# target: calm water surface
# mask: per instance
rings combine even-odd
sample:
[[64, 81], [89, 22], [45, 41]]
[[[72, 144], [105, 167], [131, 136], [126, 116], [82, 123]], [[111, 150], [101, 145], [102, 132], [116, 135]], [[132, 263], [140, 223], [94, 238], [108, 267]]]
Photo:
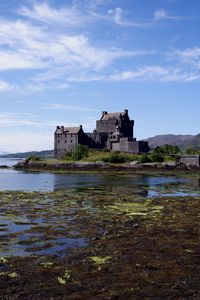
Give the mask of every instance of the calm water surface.
[[[74, 194], [79, 195], [78, 191], [88, 191], [90, 188], [94, 194], [94, 199], [87, 202], [84, 195], [82, 200], [78, 198], [72, 198], [72, 205], [65, 198], [57, 199], [45, 193], [29, 201], [28, 196], [20, 196], [17, 201], [13, 201], [8, 194], [2, 195], [0, 202], [0, 236], [1, 240], [0, 257], [21, 256], [37, 255], [39, 256], [56, 255], [61, 257], [65, 255], [73, 248], [80, 248], [88, 246], [88, 238], [81, 233], [80, 218], [79, 212], [88, 210], [94, 215], [103, 208], [95, 198], [95, 195], [102, 195], [105, 202], [107, 195], [116, 195], [115, 203], [126, 198], [126, 194], [133, 196], [133, 200], [137, 203], [148, 200], [147, 198], [162, 197], [171, 196], [175, 197], [196, 196], [200, 194], [200, 180], [196, 178], [187, 179], [181, 176], [157, 176], [136, 174], [134, 175], [128, 174], [124, 175], [106, 174], [59, 174], [39, 172], [32, 172], [18, 171], [11, 169], [0, 169], [0, 190], [47, 191], [55, 191], [69, 189], [75, 189]], [[11, 159], [9, 160], [0, 161], [0, 165], [7, 165], [11, 166], [18, 161]], [[6, 264], [0, 264], [0, 271], [6, 271], [1, 269], [1, 265], [6, 268]]]
[[[89, 188], [99, 188], [113, 190], [124, 187], [124, 192], [128, 189], [132, 189], [133, 194], [138, 194], [150, 197], [155, 197], [160, 195], [169, 196], [173, 195], [177, 196], [198, 195], [200, 190], [200, 183], [199, 179], [193, 179], [189, 180], [181, 177], [173, 176], [127, 175], [122, 175], [92, 174], [56, 174], [52, 173], [19, 171], [11, 169], [0, 169], [0, 190], [13, 190], [36, 191], [56, 191], [71, 188], [76, 188], [80, 189]], [[7, 165], [11, 166], [17, 163], [20, 160], [14, 159], [0, 159], [0, 165]]]

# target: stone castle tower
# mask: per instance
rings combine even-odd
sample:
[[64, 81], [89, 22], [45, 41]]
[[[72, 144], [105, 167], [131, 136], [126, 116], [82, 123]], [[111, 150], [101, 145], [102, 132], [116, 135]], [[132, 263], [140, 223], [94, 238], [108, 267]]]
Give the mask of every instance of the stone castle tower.
[[76, 127], [71, 127], [57, 126], [56, 130], [54, 134], [54, 144], [55, 158], [61, 158], [71, 151], [79, 144], [86, 145], [91, 148], [105, 148], [111, 150], [132, 153], [144, 153], [149, 151], [148, 142], [142, 141], [137, 141], [133, 135], [134, 121], [130, 120], [127, 109], [125, 109], [124, 112], [110, 113], [103, 111], [100, 119], [96, 121], [96, 129], [91, 133], [84, 133], [82, 126]]

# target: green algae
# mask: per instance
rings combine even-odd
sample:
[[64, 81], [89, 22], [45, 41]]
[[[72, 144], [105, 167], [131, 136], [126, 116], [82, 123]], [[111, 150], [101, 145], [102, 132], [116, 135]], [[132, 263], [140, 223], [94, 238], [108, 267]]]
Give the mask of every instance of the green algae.
[[17, 278], [18, 276], [19, 275], [15, 272], [10, 273], [8, 272], [0, 272], [0, 276], [7, 276], [11, 278]]
[[125, 214], [130, 217], [133, 216], [143, 216], [152, 215], [158, 213], [159, 213], [163, 210], [163, 206], [162, 205], [158, 206], [159, 205], [153, 205], [151, 201], [146, 201], [148, 202], [135, 202], [115, 203], [112, 205], [107, 205], [106, 208], [107, 211], [113, 213], [121, 213]]
[[[116, 194], [115, 190], [96, 191], [92, 189], [79, 192], [73, 190], [61, 191], [50, 193], [36, 193], [10, 192], [1, 193], [2, 218], [1, 223], [6, 230], [0, 238], [1, 243], [0, 274], [0, 287], [3, 295], [12, 297], [13, 290], [18, 297], [41, 299], [57, 299], [65, 297], [83, 299], [101, 298], [142, 299], [181, 299], [187, 290], [185, 298], [192, 299], [199, 296], [199, 274], [198, 269], [200, 235], [199, 228], [200, 198], [187, 197], [181, 199], [172, 197], [148, 199], [142, 196], [135, 195], [131, 189], [118, 188]], [[61, 251], [53, 254], [36, 254], [31, 251], [37, 246], [42, 250], [49, 245], [49, 249], [53, 249], [58, 245], [63, 245], [62, 238], [87, 237], [88, 241], [87, 247], [81, 248], [75, 245], [70, 251], [65, 244]], [[19, 244], [23, 250], [20, 257], [16, 257], [19, 250]], [[8, 258], [3, 253], [8, 253], [13, 248], [12, 255]], [[12, 278], [9, 274], [18, 274]], [[32, 227], [28, 228], [26, 222]]]
[[44, 262], [40, 264], [45, 268], [51, 268], [54, 264], [54, 262]]
[[9, 273], [8, 276], [11, 278], [16, 278], [18, 276], [16, 272], [11, 272], [13, 273]]
[[8, 259], [4, 258], [5, 257], [0, 257], [0, 263], [4, 263], [2, 264], [8, 263]]
[[67, 281], [71, 280], [71, 271], [69, 270], [65, 270], [64, 275], [62, 277], [58, 277], [57, 279], [58, 281], [61, 285], [65, 285], [67, 282]]
[[90, 260], [97, 265], [103, 265], [107, 263], [111, 258], [112, 260], [112, 257], [110, 256], [101, 257], [99, 256], [93, 256], [89, 257]]

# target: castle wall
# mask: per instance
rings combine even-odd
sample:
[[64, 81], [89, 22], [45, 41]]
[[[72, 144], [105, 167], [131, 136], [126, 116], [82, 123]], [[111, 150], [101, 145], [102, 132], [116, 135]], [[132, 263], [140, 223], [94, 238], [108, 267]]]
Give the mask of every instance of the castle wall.
[[68, 153], [74, 150], [75, 147], [79, 144], [86, 145], [91, 148], [104, 148], [112, 150], [117, 151], [132, 153], [144, 153], [149, 151], [148, 142], [137, 141], [133, 137], [133, 133], [134, 121], [129, 119], [128, 110], [124, 110], [124, 112], [112, 113], [103, 112], [101, 119], [96, 121], [96, 129], [91, 133], [85, 134], [81, 125], [80, 128], [76, 127], [70, 127], [58, 126], [54, 136], [54, 140], [55, 158], [62, 158]]
[[56, 158], [60, 158], [64, 157], [67, 153], [71, 152], [78, 144], [79, 143], [78, 134], [62, 133], [64, 134], [55, 134], [55, 156]]
[[114, 132], [115, 132], [116, 128], [116, 124], [115, 126], [116, 120], [105, 120], [107, 121], [102, 120], [98, 120], [97, 122], [96, 120], [96, 131], [99, 133], [109, 133], [107, 134]]
[[200, 164], [200, 155], [184, 155], [186, 156], [181, 156], [181, 163], [182, 163], [189, 166], [191, 165], [192, 166], [198, 166], [199, 168]]
[[130, 153], [145, 153], [149, 151], [148, 142], [138, 141], [137, 141], [134, 139], [130, 140], [129, 138], [120, 138], [119, 142], [115, 143], [114, 141], [111, 145], [111, 149], [115, 151], [125, 152]]
[[120, 128], [120, 133], [122, 137], [128, 137], [133, 138], [133, 133], [134, 121], [132, 120], [130, 121], [128, 117], [124, 117], [118, 120], [114, 119], [110, 120], [100, 120], [96, 121], [96, 131], [99, 133], [105, 133], [110, 134], [116, 131], [116, 121], [118, 121], [118, 124]]

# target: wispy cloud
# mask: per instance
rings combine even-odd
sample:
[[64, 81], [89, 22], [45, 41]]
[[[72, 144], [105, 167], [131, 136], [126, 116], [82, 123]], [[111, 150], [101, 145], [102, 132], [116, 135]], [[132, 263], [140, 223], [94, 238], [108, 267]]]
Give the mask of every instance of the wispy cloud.
[[13, 86], [11, 85], [7, 82], [3, 80], [0, 80], [0, 92], [5, 92], [9, 91], [13, 89]]
[[53, 149], [53, 145], [52, 134], [51, 132], [44, 134], [40, 132], [35, 132], [35, 133], [28, 131], [30, 132], [21, 131], [23, 132], [16, 132], [11, 134], [3, 131], [1, 134], [0, 147], [1, 151], [4, 151], [13, 153], [29, 151], [34, 151], [32, 150], [38, 151], [42, 150]]
[[54, 103], [47, 103], [49, 104], [45, 104], [45, 109], [54, 110], [59, 110], [80, 111], [84, 112], [84, 111], [86, 112], [95, 111], [95, 109], [86, 107], [76, 106], [64, 104]]
[[163, 9], [159, 9], [155, 11], [154, 14], [154, 19], [155, 21], [166, 20], [175, 20], [173, 21], [181, 20], [182, 18], [178, 16], [172, 15], [167, 11]]
[[184, 50], [175, 50], [174, 52], [176, 56], [186, 61], [190, 62], [194, 60], [197, 61], [195, 60], [199, 61], [200, 59], [200, 47], [193, 47], [195, 48], [191, 48]]
[[78, 25], [78, 26], [82, 25], [88, 21], [88, 17], [86, 15], [82, 14], [80, 10], [75, 6], [66, 6], [58, 9], [54, 8], [53, 8], [46, 2], [39, 3], [39, 2], [32, 5], [34, 6], [30, 8], [26, 6], [21, 6], [18, 12], [20, 15], [36, 20], [50, 24], [52, 23], [56, 23], [65, 25], [74, 26]]
[[114, 9], [110, 9], [108, 12], [108, 14], [112, 17], [114, 22], [119, 25], [123, 26], [138, 27], [145, 27], [150, 26], [150, 23], [148, 22], [139, 22], [131, 20], [128, 20], [124, 18], [125, 16], [125, 11], [120, 7], [118, 7]]
[[98, 8], [113, 1], [96, 0], [91, 1], [86, 1], [84, 6], [82, 4], [82, 9], [77, 5], [72, 6], [68, 5], [63, 6], [60, 8], [56, 8], [49, 5], [48, 2], [41, 2], [43, 3], [36, 2], [33, 7], [21, 6], [18, 12], [21, 16], [48, 24], [49, 25], [53, 24], [54, 26], [57, 25], [72, 27], [77, 27], [89, 25], [90, 23], [101, 22], [113, 22], [119, 25], [126, 26], [132, 26], [141, 27], [149, 25], [147, 22], [137, 22], [132, 20], [130, 21], [126, 20], [125, 17], [126, 12], [120, 7], [108, 10], [107, 14], [103, 14], [98, 11]]
[[[65, 30], [60, 30], [60, 28], [54, 28], [54, 30], [45, 26], [42, 26], [23, 21], [16, 21], [0, 20], [0, 70], [16, 70], [25, 69], [37, 71], [37, 75], [27, 83], [27, 77], [24, 90], [31, 90], [40, 92], [45, 87], [45, 82], [52, 83], [51, 86], [57, 89], [62, 89], [67, 88], [67, 81], [71, 82], [100, 80], [102, 76], [101, 72], [109, 66], [115, 61], [122, 58], [131, 57], [149, 54], [149, 51], [128, 51], [113, 47], [97, 46], [84, 34], [66, 34]], [[42, 13], [45, 20], [55, 18], [62, 20], [66, 17], [66, 9], [55, 12], [46, 4], [35, 4], [33, 12], [23, 7], [20, 12], [30, 18], [32, 13], [37, 14], [42, 20]], [[62, 81], [59, 84], [54, 81], [58, 79]], [[76, 9], [74, 8], [68, 12], [71, 13]], [[118, 16], [118, 21], [121, 19]], [[62, 14], [62, 18], [59, 14]]]
[[[46, 2], [34, 2], [33, 6], [21, 6], [18, 13], [26, 19], [9, 21], [5, 19], [0, 19], [0, 71], [11, 70], [31, 70], [31, 76], [22, 80], [14, 85], [15, 91], [32, 92], [41, 92], [47, 88], [61, 90], [67, 89], [75, 82], [84, 82], [105, 80], [107, 77], [111, 80], [127, 80], [135, 78], [143, 80], [153, 78], [159, 77], [159, 72], [163, 72], [167, 70], [169, 74], [164, 77], [170, 79], [170, 74], [174, 74], [174, 78], [180, 74], [185, 78], [188, 73], [183, 64], [175, 68], [173, 66], [167, 68], [160, 66], [151, 70], [149, 66], [135, 67], [135, 71], [116, 72], [116, 74], [106, 75], [111, 73], [111, 68], [118, 60], [148, 55], [154, 55], [155, 52], [143, 50], [127, 50], [106, 45], [90, 38], [83, 31], [81, 26], [102, 18], [107, 22], [113, 22], [118, 25], [123, 26], [145, 26], [144, 22], [136, 22], [127, 20], [126, 12], [120, 7], [109, 9], [107, 14], [103, 15], [96, 11], [99, 6], [104, 5], [107, 1], [99, 0], [93, 1], [87, 1], [89, 9], [88, 11], [81, 10], [79, 6], [63, 6], [59, 8], [52, 7]], [[176, 51], [175, 58], [178, 61], [185, 59], [194, 63], [198, 66], [199, 62], [197, 57], [200, 49], [197, 48], [184, 51]], [[171, 15], [166, 11], [161, 9], [155, 12], [154, 17], [155, 20], [174, 19], [178, 17]], [[8, 83], [2, 79], [0, 83], [0, 91], [5, 92], [13, 89], [13, 85]], [[197, 78], [199, 75], [193, 72], [191, 78]], [[64, 28], [56, 25], [65, 25]], [[163, 73], [160, 78], [164, 78]]]
[[[67, 125], [65, 126], [75, 126], [78, 124], [76, 123], [67, 122], [64, 120], [56, 120], [50, 121], [52, 120], [44, 121], [46, 120], [42, 121], [36, 115], [29, 113], [22, 113], [2, 112], [4, 113], [0, 113], [0, 129], [2, 126], [2, 128], [6, 127], [6, 128], [10, 127], [17, 128], [31, 128], [35, 129], [46, 128], [50, 127], [51, 128], [55, 128], [58, 124], [62, 123]], [[56, 110], [56, 104], [54, 109], [55, 110]], [[57, 108], [59, 110], [62, 108]], [[71, 111], [73, 108], [72, 106]]]
[[188, 82], [200, 79], [200, 73], [189, 71], [185, 71], [179, 68], [173, 67], [164, 67], [153, 65], [155, 66], [147, 66], [141, 67], [134, 71], [125, 71], [114, 74], [110, 76], [109, 75], [109, 80], [114, 81], [146, 81], [165, 82], [177, 82], [175, 81], [184, 82]]

